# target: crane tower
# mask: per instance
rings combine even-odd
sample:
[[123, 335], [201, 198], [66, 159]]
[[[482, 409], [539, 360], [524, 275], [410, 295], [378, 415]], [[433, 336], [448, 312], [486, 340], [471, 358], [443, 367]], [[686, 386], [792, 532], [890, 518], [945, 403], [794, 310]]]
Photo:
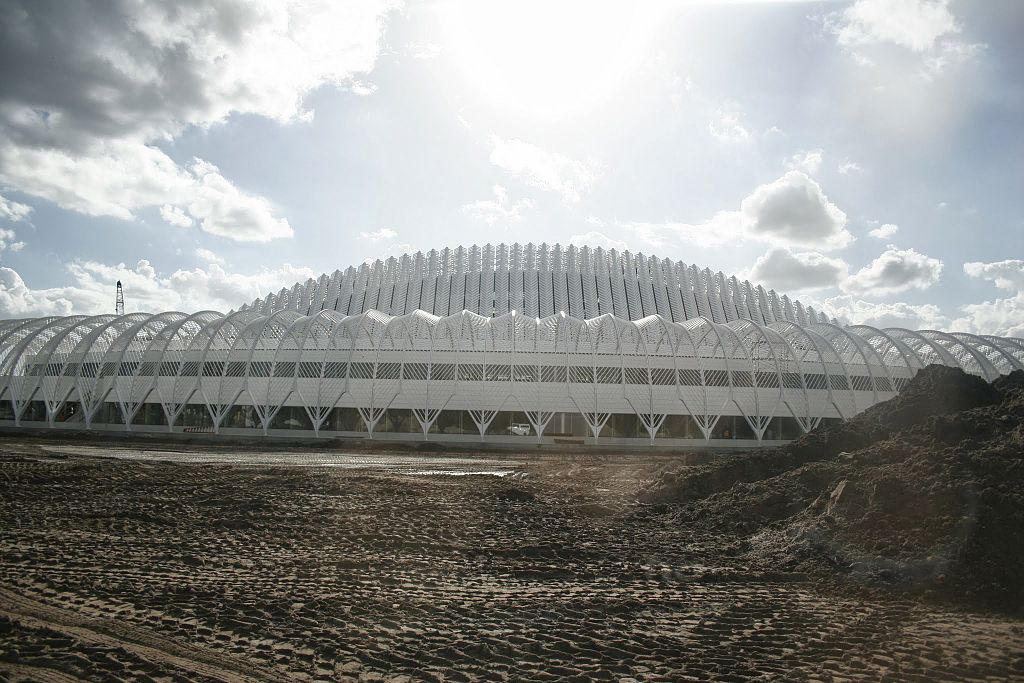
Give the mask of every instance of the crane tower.
[[124, 315], [124, 301], [123, 294], [122, 285], [119, 279], [116, 284], [116, 292], [115, 311], [116, 315]]

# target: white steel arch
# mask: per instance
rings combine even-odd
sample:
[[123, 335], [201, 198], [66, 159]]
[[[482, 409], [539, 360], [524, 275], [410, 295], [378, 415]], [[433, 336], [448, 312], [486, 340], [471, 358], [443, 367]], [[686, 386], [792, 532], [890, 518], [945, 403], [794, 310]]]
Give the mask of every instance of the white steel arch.
[[[790, 297], [704, 268], [642, 254], [570, 246], [501, 244], [438, 250], [379, 261], [297, 283], [226, 315], [215, 312], [82, 316], [0, 321], [0, 422], [57, 428], [56, 419], [72, 416], [82, 428], [149, 428], [257, 431], [264, 435], [290, 429], [317, 435], [365, 430], [365, 437], [398, 430], [433, 439], [495, 436], [496, 426], [525, 421], [538, 441], [572, 433], [592, 440], [684, 438], [761, 440], [811, 430], [823, 420], [845, 419], [899, 391], [916, 372], [932, 362], [960, 368], [989, 380], [1024, 367], [1024, 340], [968, 333], [840, 325]], [[549, 426], [561, 414], [560, 430]]]
[[145, 400], [154, 389], [162, 357], [153, 351], [153, 345], [163, 332], [177, 323], [188, 320], [189, 316], [179, 312], [166, 312], [149, 317], [124, 334], [118, 344], [122, 349], [118, 363], [114, 388], [118, 403], [126, 430], [130, 430], [132, 422]]

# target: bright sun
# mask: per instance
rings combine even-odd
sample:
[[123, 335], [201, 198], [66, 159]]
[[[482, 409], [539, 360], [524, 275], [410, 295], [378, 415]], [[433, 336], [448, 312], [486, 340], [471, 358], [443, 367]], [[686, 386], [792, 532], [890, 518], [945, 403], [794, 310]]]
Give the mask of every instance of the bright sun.
[[544, 119], [558, 119], [580, 115], [597, 107], [610, 98], [642, 57], [654, 32], [657, 14], [644, 3], [620, 3], [528, 0], [508, 1], [483, 0], [454, 3], [445, 7], [442, 18], [446, 51], [476, 89], [486, 98], [499, 106]]

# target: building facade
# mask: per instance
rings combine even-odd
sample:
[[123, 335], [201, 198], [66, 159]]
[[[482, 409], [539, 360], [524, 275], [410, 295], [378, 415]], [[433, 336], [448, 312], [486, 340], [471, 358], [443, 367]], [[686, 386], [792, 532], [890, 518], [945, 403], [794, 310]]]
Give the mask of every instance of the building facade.
[[491, 245], [391, 258], [305, 282], [227, 314], [212, 312], [77, 316], [0, 322], [0, 424], [8, 427], [190, 432], [218, 434], [514, 442], [559, 441], [741, 446], [789, 440], [827, 420], [843, 420], [895, 394], [921, 368], [933, 362], [958, 367], [990, 380], [1024, 366], [1024, 339], [841, 325], [797, 301], [743, 281], [681, 263], [602, 249]]

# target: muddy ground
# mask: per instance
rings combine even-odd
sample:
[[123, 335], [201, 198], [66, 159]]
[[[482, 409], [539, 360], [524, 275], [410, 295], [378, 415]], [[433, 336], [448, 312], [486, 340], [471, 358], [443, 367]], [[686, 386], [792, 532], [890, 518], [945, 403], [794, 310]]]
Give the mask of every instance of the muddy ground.
[[637, 503], [637, 493], [684, 467], [667, 456], [398, 456], [324, 455], [148, 452], [7, 438], [0, 448], [0, 680], [459, 680], [1004, 680], [1024, 677], [1024, 623], [1018, 617], [939, 602], [873, 585], [836, 582], [825, 575], [753, 561], [733, 532], [681, 521], [678, 507]]
[[884, 587], [949, 604], [1024, 617], [1024, 370], [988, 382], [957, 369], [935, 365], [921, 370], [897, 397], [869, 408], [849, 421], [825, 426], [781, 448], [748, 452], [666, 472], [637, 495], [640, 501], [668, 506], [675, 523], [731, 539], [752, 563], [811, 573], [848, 584]]

